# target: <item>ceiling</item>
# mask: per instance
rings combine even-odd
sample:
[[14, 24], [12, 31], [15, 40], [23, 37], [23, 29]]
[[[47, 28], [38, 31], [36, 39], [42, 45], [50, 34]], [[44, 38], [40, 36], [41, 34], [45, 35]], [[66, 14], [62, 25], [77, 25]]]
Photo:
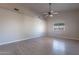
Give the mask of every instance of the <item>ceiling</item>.
[[[21, 6], [25, 6], [23, 7], [27, 9], [27, 7], [36, 12], [37, 13], [44, 15], [43, 14], [43, 13], [47, 13], [49, 10], [49, 4], [47, 3], [14, 3], [8, 4], [10, 3], [5, 3], [3, 4], [4, 3], [0, 4], [0, 7], [3, 7], [11, 9], [16, 8], [14, 7], [18, 8], [17, 5]], [[52, 9], [53, 11], [57, 11], [58, 13], [62, 12], [73, 11], [79, 11], [79, 3], [52, 3]]]
[[[52, 3], [52, 9], [55, 11], [63, 12], [64, 11], [70, 11], [79, 10], [79, 3]], [[49, 7], [48, 3], [24, 3], [20, 4], [26, 7], [28, 7], [35, 11], [35, 12], [42, 13], [48, 12], [49, 8], [47, 7]]]

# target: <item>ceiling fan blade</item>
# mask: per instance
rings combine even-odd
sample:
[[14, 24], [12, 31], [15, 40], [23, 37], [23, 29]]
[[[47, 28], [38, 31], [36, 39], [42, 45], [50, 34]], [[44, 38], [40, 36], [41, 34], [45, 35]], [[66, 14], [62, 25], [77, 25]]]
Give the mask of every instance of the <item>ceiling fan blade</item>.
[[47, 14], [49, 13], [42, 13], [46, 15]]
[[48, 14], [43, 17], [47, 18], [49, 15]]
[[51, 13], [54, 14], [60, 14], [57, 12], [53, 12], [55, 13]]

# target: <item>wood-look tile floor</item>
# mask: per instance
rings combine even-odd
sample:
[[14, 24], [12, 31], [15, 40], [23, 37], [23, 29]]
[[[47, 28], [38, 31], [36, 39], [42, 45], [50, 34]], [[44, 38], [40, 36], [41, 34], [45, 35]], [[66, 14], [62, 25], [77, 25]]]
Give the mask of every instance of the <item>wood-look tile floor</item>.
[[14, 55], [79, 55], [79, 40], [65, 39], [60, 39], [54, 38], [44, 37], [42, 38], [38, 38], [26, 40], [19, 42], [9, 44], [0, 46], [0, 54]]

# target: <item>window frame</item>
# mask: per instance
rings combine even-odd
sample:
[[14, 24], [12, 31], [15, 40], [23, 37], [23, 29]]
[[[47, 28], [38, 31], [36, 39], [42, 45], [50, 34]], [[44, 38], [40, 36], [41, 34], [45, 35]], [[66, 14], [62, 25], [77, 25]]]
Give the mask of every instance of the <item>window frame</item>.
[[54, 23], [53, 26], [53, 31], [65, 31], [65, 25], [62, 21], [61, 23]]

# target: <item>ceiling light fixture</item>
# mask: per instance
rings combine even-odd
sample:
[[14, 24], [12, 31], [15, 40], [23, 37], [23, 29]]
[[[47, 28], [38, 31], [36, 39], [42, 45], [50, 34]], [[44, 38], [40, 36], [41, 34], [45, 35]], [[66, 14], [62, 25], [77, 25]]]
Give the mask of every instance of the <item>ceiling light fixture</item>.
[[[49, 12], [43, 14], [47, 15], [45, 16], [48, 17], [53, 17], [55, 15], [53, 14], [58, 14], [58, 12], [54, 12], [54, 10], [52, 10], [52, 3], [49, 3]], [[54, 8], [53, 7], [53, 9], [54, 9]]]

